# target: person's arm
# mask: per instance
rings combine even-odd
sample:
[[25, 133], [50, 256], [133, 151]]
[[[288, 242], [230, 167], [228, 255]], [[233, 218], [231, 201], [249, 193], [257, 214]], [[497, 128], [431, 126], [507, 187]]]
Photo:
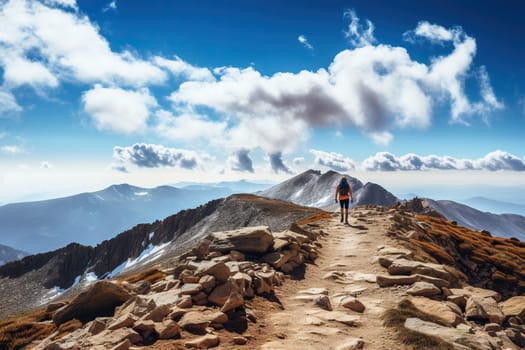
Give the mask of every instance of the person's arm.
[[338, 197], [339, 187], [337, 184], [335, 194], [335, 202], [338, 203]]
[[354, 202], [352, 188], [349, 184], [349, 194], [351, 199], [351, 203], [352, 203]]

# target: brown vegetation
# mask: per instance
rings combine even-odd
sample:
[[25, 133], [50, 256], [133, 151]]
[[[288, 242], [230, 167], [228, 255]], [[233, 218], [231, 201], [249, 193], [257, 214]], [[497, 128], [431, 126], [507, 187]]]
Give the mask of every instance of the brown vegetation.
[[49, 319], [50, 314], [43, 310], [39, 310], [34, 312], [18, 316], [0, 322], [0, 349], [11, 350], [22, 349], [33, 341], [45, 338], [54, 332], [57, 329], [53, 323], [38, 323]]
[[415, 308], [409, 300], [405, 299], [398, 304], [396, 308], [387, 310], [383, 315], [383, 324], [387, 327], [393, 328], [399, 338], [404, 344], [412, 346], [416, 349], [452, 350], [453, 347], [437, 338], [408, 330], [403, 326], [407, 318], [418, 318], [422, 320], [447, 326], [447, 322], [435, 316], [433, 316], [425, 313]]
[[409, 244], [423, 250], [427, 254], [438, 262], [455, 266], [468, 276], [471, 283], [481, 287], [497, 290], [505, 297], [525, 293], [525, 243], [517, 240], [491, 236], [482, 232], [473, 231], [467, 228], [455, 225], [444, 219], [417, 214], [416, 219], [428, 225], [430, 229], [422, 232], [414, 238], [408, 240]]
[[147, 281], [153, 284], [154, 283], [159, 281], [165, 278], [166, 275], [167, 274], [155, 268], [147, 270], [125, 277], [124, 281], [131, 283], [135, 283], [139, 281]]
[[297, 223], [299, 225], [304, 225], [318, 221], [323, 219], [327, 219], [331, 218], [332, 214], [328, 212], [320, 212], [322, 213], [315, 214], [302, 220]]

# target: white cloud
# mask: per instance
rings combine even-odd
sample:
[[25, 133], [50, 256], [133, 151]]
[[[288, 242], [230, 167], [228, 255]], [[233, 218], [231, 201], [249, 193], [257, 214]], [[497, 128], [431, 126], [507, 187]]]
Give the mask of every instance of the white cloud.
[[171, 148], [166, 147], [162, 145], [152, 144], [138, 143], [131, 146], [125, 147], [115, 146], [113, 152], [113, 158], [120, 164], [115, 164], [114, 168], [118, 169], [120, 166], [120, 171], [128, 171], [124, 164], [131, 164], [141, 168], [175, 167], [175, 168], [192, 170], [197, 169], [202, 169], [211, 158], [207, 153], [200, 153], [190, 150]]
[[185, 78], [189, 80], [198, 81], [214, 81], [215, 79], [211, 71], [207, 68], [196, 67], [188, 63], [176, 55], [174, 60], [170, 60], [159, 56], [155, 56], [153, 61], [158, 67], [164, 68], [170, 71], [173, 75], [178, 76]]
[[74, 9], [76, 10], [77, 8], [76, 0], [44, 0], [44, 3], [51, 6], [57, 6], [57, 5], [62, 7]]
[[30, 61], [22, 57], [15, 55], [12, 57], [7, 56], [3, 59], [5, 63], [4, 80], [8, 86], [14, 86], [14, 87], [27, 84], [36, 87], [42, 86], [44, 87], [58, 87], [58, 80], [42, 63], [38, 62]]
[[341, 154], [333, 152], [327, 152], [319, 150], [311, 149], [308, 151], [315, 156], [314, 162], [319, 165], [327, 167], [337, 171], [344, 172], [349, 170], [353, 170], [356, 168], [355, 163], [352, 159], [345, 157]]
[[93, 89], [85, 92], [82, 97], [83, 106], [85, 111], [90, 115], [98, 129], [105, 130], [128, 134], [144, 131], [147, 126], [147, 121], [151, 113], [151, 109], [157, 106], [155, 98], [150, 94], [149, 90], [145, 88], [135, 91], [118, 88], [106, 88], [96, 84]]
[[307, 36], [301, 35], [298, 36], [298, 41], [305, 47], [310, 50], [314, 50], [314, 47], [311, 45], [306, 37]]
[[357, 47], [361, 47], [371, 45], [376, 42], [374, 35], [374, 25], [370, 20], [366, 20], [367, 26], [366, 30], [360, 23], [360, 20], [357, 16], [355, 10], [347, 10], [344, 14], [344, 18], [350, 18], [351, 22], [348, 27], [348, 30], [344, 32], [345, 36], [353, 46]]
[[[77, 5], [73, 1], [59, 0], [49, 1], [45, 4], [34, 0], [10, 0], [2, 3], [0, 10], [0, 48], [0, 66], [13, 77], [15, 82], [32, 85], [45, 84], [49, 86], [56, 86], [58, 80], [69, 80], [87, 83], [99, 82], [141, 86], [148, 84], [158, 84], [166, 81], [166, 74], [158, 67], [137, 57], [129, 51], [118, 53], [112, 51], [108, 42], [99, 32], [99, 28], [86, 17], [77, 12], [67, 11], [64, 6], [72, 7]], [[17, 66], [21, 63], [31, 69], [25, 73]]]
[[110, 2], [103, 8], [103, 10], [101, 11], [106, 12], [112, 10], [112, 11], [116, 11], [117, 9], [117, 2], [118, 1], [114, 0]]
[[[327, 70], [308, 71], [304, 70], [297, 73], [280, 72], [270, 76], [264, 76], [252, 67], [242, 69], [230, 67], [224, 67], [213, 70], [218, 79], [214, 81], [190, 81], [182, 83], [170, 96], [176, 107], [190, 109], [201, 106], [211, 108], [228, 121], [227, 140], [232, 147], [253, 149], [259, 147], [269, 153], [292, 151], [306, 140], [311, 127], [327, 126], [331, 127], [350, 126], [360, 129], [370, 136], [375, 143], [388, 145], [393, 139], [393, 131], [400, 128], [428, 128], [432, 122], [432, 112], [435, 106], [445, 104], [450, 106], [452, 121], [466, 124], [475, 115], [487, 116], [490, 112], [504, 107], [494, 94], [485, 69], [480, 69], [479, 77], [481, 101], [471, 101], [465, 92], [465, 85], [476, 51], [475, 40], [464, 33], [460, 28], [448, 29], [435, 25], [430, 26], [428, 30], [415, 32], [426, 37], [447, 39], [445, 32], [453, 33], [452, 52], [448, 55], [434, 57], [428, 65], [412, 59], [405, 48], [372, 43], [373, 24], [368, 25], [368, 44], [338, 53]], [[361, 33], [358, 18], [351, 10], [348, 14], [352, 20], [349, 33]], [[432, 36], [431, 31], [438, 33]]]
[[18, 112], [22, 111], [22, 108], [20, 107], [12, 93], [3, 91], [0, 91], [0, 119], [4, 114], [14, 112]]
[[436, 170], [474, 170], [497, 171], [505, 170], [508, 171], [525, 171], [525, 160], [507, 152], [496, 150], [478, 159], [459, 159], [448, 156], [440, 156], [434, 155], [422, 156], [414, 154], [409, 154], [399, 157], [387, 152], [380, 152], [364, 160], [360, 166], [363, 170], [372, 171], [395, 171]]
[[10, 155], [14, 155], [21, 154], [25, 153], [25, 150], [21, 147], [14, 145], [6, 145], [1, 147], [0, 146], [0, 151], [3, 153]]
[[226, 121], [214, 121], [202, 115], [190, 113], [186, 113], [175, 116], [171, 112], [163, 110], [156, 111], [156, 124], [155, 129], [158, 134], [167, 139], [175, 141], [192, 142], [198, 140], [203, 140], [210, 144], [221, 144], [227, 125]]
[[229, 169], [234, 171], [247, 172], [253, 173], [254, 171], [253, 164], [252, 160], [249, 155], [249, 150], [242, 149], [235, 152], [229, 156], [226, 162]]
[[447, 29], [439, 25], [433, 24], [426, 21], [420, 21], [418, 25], [415, 30], [404, 33], [405, 38], [410, 41], [414, 36], [418, 36], [429, 40], [435, 42], [449, 41], [456, 40], [460, 34], [460, 30], [456, 29]]

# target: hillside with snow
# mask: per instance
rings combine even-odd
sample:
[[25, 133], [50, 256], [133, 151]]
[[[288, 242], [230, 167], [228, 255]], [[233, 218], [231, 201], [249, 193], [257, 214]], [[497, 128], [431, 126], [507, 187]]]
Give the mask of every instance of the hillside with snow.
[[[301, 205], [322, 208], [330, 210], [334, 209], [338, 207], [334, 200], [336, 187], [340, 181], [343, 174], [328, 170], [325, 174], [315, 170], [308, 170], [288, 180], [260, 192], [259, 195], [266, 197], [289, 201]], [[394, 205], [398, 200], [395, 196], [379, 185], [372, 183], [363, 184], [359, 179], [345, 175], [353, 190], [354, 200], [353, 206], [370, 204], [375, 205]]]

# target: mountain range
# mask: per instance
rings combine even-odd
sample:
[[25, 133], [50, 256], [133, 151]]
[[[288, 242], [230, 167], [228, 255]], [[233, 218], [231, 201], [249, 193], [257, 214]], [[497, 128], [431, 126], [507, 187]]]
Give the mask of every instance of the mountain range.
[[425, 199], [423, 201], [424, 205], [428, 206], [439, 212], [446, 218], [451, 221], [455, 221], [459, 225], [477, 230], [484, 230], [489, 232], [495, 236], [511, 238], [514, 237], [525, 242], [525, 217], [514, 214], [496, 214], [488, 212], [484, 212], [462, 204], [453, 201]]
[[[85, 245], [96, 245], [137, 224], [162, 219], [181, 210], [198, 206], [213, 199], [223, 198], [236, 192], [231, 188], [217, 185], [181, 187], [164, 186], [148, 189], [125, 184], [111, 186], [98, 192], [83, 193], [67, 197], [40, 201], [8, 204], [0, 207], [0, 242], [15, 249], [36, 253], [54, 250], [73, 242]], [[247, 182], [228, 184], [235, 188], [252, 186]]]
[[[327, 171], [325, 174], [315, 170], [309, 170], [258, 193], [261, 196], [289, 201], [299, 205], [323, 208], [329, 210], [333, 210], [339, 206], [334, 200], [335, 196], [335, 190], [343, 175], [333, 171]], [[352, 188], [354, 200], [353, 206], [360, 205], [379, 205], [386, 206], [395, 204], [398, 200], [394, 195], [379, 185], [374, 183], [369, 182], [363, 185], [361, 181], [348, 175], [344, 175], [347, 179]]]

